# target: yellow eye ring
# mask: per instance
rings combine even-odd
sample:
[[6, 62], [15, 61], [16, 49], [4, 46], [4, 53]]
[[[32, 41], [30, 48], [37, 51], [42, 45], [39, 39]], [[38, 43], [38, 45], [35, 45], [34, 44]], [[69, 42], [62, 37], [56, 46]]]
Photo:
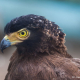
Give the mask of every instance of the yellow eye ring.
[[23, 30], [18, 33], [18, 34], [20, 38], [24, 38], [28, 36], [28, 34], [29, 34], [27, 30]]

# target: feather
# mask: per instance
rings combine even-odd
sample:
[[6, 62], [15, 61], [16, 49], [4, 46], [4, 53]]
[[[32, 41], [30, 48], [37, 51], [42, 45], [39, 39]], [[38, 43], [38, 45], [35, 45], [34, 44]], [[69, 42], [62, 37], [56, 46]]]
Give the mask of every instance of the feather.
[[[73, 58], [66, 58], [54, 55], [47, 55], [45, 56], [41, 55], [41, 54], [36, 56], [32, 55], [31, 56], [25, 55], [19, 55], [17, 50], [13, 55], [10, 61], [11, 61], [8, 69], [8, 73], [5, 79], [6, 80], [79, 80], [80, 74], [80, 70], [79, 72], [80, 67], [80, 63], [77, 63], [80, 61], [77, 61]], [[75, 64], [79, 64], [79, 66], [77, 65]]]

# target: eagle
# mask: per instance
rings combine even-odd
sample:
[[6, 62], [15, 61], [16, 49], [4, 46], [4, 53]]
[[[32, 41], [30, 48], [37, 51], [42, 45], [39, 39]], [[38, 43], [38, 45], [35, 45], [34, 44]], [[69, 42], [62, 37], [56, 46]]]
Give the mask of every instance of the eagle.
[[76, 58], [73, 58], [69, 53], [68, 55], [67, 49], [64, 43], [65, 43], [65, 34], [60, 28], [58, 25], [42, 16], [31, 14], [27, 15], [26, 15], [18, 17], [12, 20], [5, 26], [4, 31], [5, 35], [1, 42], [0, 47], [1, 51], [2, 51], [8, 47], [12, 46], [16, 46], [17, 47], [16, 51], [15, 51], [10, 59], [10, 63], [8, 68], [8, 72], [5, 78], [5, 80], [80, 80], [80, 59]]

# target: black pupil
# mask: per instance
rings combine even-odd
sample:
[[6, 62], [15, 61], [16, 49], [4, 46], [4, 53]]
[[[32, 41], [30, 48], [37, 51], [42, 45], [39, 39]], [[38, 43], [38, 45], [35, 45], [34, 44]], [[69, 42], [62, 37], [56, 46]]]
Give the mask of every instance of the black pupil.
[[24, 35], [24, 32], [21, 32], [22, 35]]

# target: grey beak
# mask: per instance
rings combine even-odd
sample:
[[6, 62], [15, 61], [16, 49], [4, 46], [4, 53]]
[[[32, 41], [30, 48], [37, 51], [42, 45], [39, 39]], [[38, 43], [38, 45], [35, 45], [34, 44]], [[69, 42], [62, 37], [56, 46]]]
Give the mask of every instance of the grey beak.
[[11, 42], [8, 40], [6, 40], [3, 38], [0, 45], [0, 48], [3, 54], [3, 50], [10, 46], [11, 46]]

